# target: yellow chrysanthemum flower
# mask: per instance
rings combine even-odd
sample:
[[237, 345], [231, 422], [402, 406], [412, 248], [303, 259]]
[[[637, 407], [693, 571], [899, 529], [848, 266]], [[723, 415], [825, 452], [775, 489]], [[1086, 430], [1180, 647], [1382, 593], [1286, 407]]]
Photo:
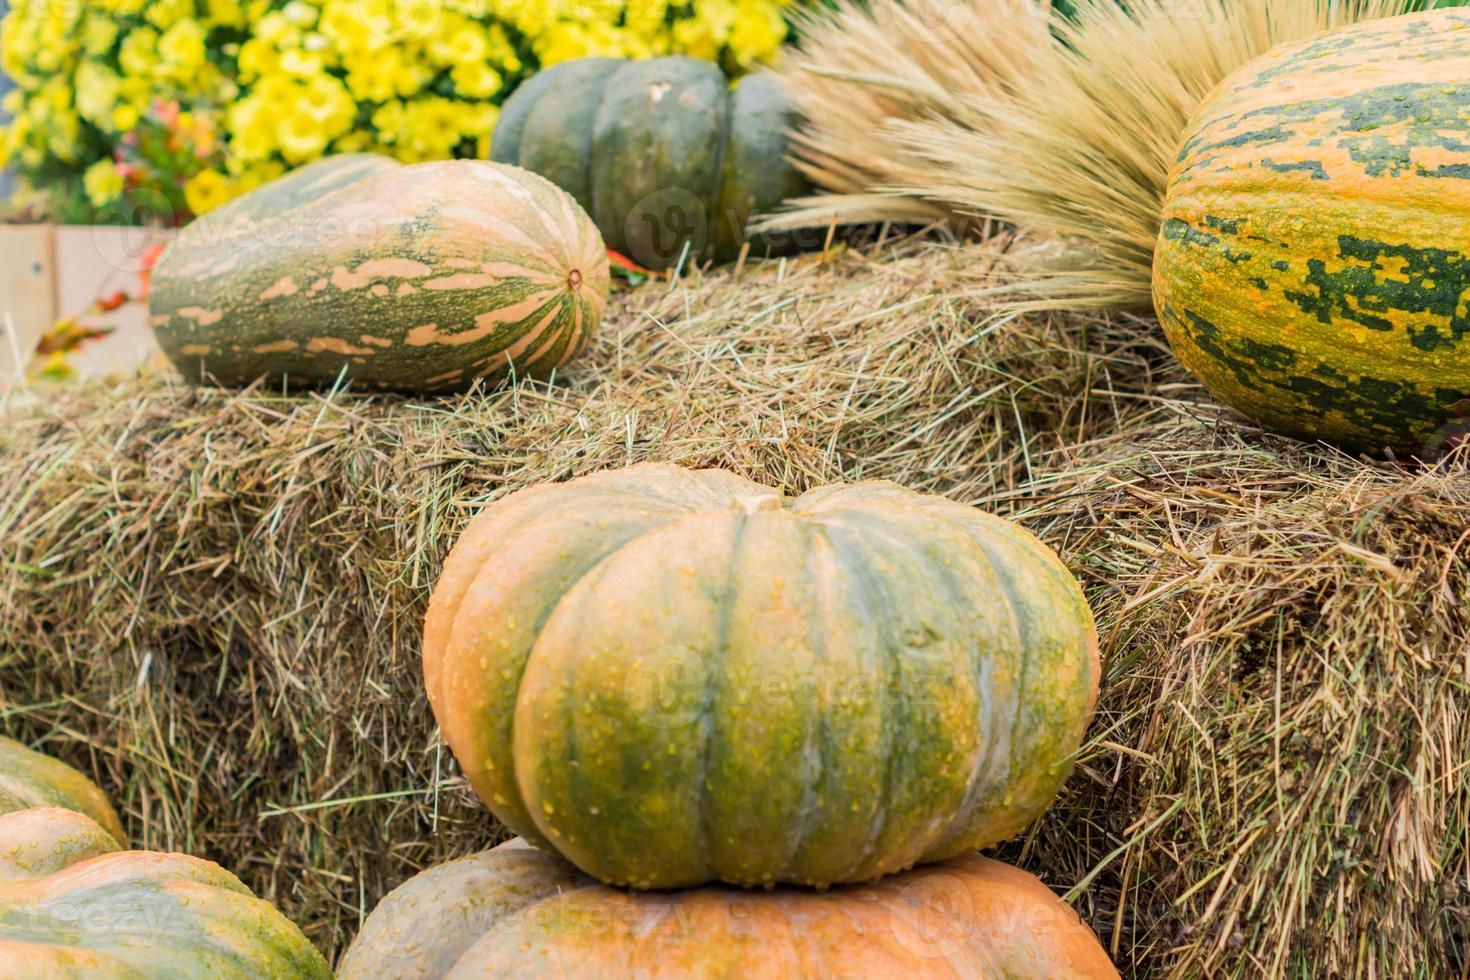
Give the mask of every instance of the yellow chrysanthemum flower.
[[82, 117], [100, 128], [107, 128], [111, 123], [114, 109], [119, 98], [120, 80], [114, 72], [99, 61], [86, 60], [78, 67], [75, 77], [75, 100], [77, 110]]
[[308, 28], [316, 24], [319, 14], [319, 10], [316, 4], [307, 2], [303, 0], [292, 0], [282, 9], [282, 15], [292, 24], [300, 28]]
[[355, 0], [329, 0], [323, 9], [318, 28], [321, 34], [341, 52], [366, 50], [370, 45], [378, 46], [383, 43], [377, 40], [368, 28]]
[[109, 18], [100, 18], [94, 17], [87, 20], [84, 26], [82, 36], [82, 47], [89, 55], [98, 56], [105, 55], [111, 52], [118, 39], [118, 27], [116, 22]]
[[184, 186], [185, 201], [191, 212], [197, 216], [202, 215], [227, 202], [235, 196], [233, 182], [225, 175], [213, 169], [204, 169], [189, 179]]
[[747, 3], [739, 4], [729, 33], [728, 44], [738, 64], [746, 68], [753, 67], [756, 63], [768, 61], [778, 53], [786, 36], [786, 25], [783, 13], [777, 6], [767, 3]]
[[148, 0], [88, 0], [91, 4], [107, 14], [116, 17], [135, 16], [142, 13]]
[[141, 117], [141, 112], [138, 107], [128, 104], [118, 104], [111, 113], [111, 126], [114, 131], [123, 132], [133, 129], [138, 123]]
[[668, 12], [668, 0], [628, 0], [625, 12], [625, 25], [631, 31], [647, 39], [651, 39], [663, 30]]
[[549, 26], [534, 45], [543, 68], [569, 60], [593, 56], [643, 58], [652, 55], [648, 41], [629, 31], [610, 24], [563, 21]]
[[390, 99], [408, 97], [420, 92], [433, 78], [433, 73], [421, 64], [407, 61], [400, 52], [390, 48], [374, 53], [366, 52], [344, 58], [344, 66], [347, 70], [346, 85], [353, 97], [361, 102], [380, 103]]
[[245, 11], [238, 0], [206, 0], [205, 7], [205, 17], [211, 26], [217, 26], [233, 28], [244, 28], [248, 23]]
[[294, 115], [287, 118], [277, 130], [277, 141], [282, 155], [290, 164], [297, 165], [319, 158], [330, 141], [321, 127], [317, 122], [305, 115]]
[[190, 79], [206, 64], [205, 30], [198, 20], [180, 20], [158, 37], [157, 54], [161, 64], [167, 72], [177, 78]]
[[326, 59], [322, 52], [309, 52], [298, 49], [289, 49], [281, 54], [278, 70], [286, 74], [304, 77], [310, 77], [318, 75], [324, 71]]
[[498, 93], [503, 85], [503, 79], [500, 74], [483, 61], [457, 64], [451, 71], [451, 79], [458, 95], [474, 98], [488, 98]]
[[161, 31], [165, 31], [171, 27], [183, 22], [190, 22], [195, 16], [196, 12], [193, 0], [149, 0], [143, 12], [146, 20]]
[[317, 74], [304, 80], [295, 108], [299, 112], [324, 126], [342, 128], [355, 117], [356, 103], [341, 81], [331, 75]]
[[435, 31], [444, 11], [441, 0], [359, 0], [358, 14], [369, 34], [379, 42], [399, 44], [420, 41], [430, 36]]
[[280, 59], [279, 52], [270, 44], [257, 38], [252, 38], [241, 45], [238, 57], [238, 64], [241, 80], [248, 83], [278, 70]]
[[124, 74], [139, 77], [151, 77], [158, 62], [157, 48], [159, 37], [158, 33], [150, 28], [135, 28], [124, 37], [119, 53], [119, 63]]
[[86, 169], [83, 179], [83, 186], [88, 199], [94, 207], [102, 207], [112, 202], [126, 189], [126, 183], [111, 159], [104, 159], [98, 161]]
[[280, 11], [274, 11], [260, 18], [254, 29], [254, 38], [266, 44], [278, 47], [287, 47], [298, 43], [301, 32], [299, 26], [295, 24]]
[[357, 129], [348, 132], [337, 138], [331, 145], [331, 153], [353, 153], [370, 152], [375, 149], [374, 142], [371, 134], [366, 129]]

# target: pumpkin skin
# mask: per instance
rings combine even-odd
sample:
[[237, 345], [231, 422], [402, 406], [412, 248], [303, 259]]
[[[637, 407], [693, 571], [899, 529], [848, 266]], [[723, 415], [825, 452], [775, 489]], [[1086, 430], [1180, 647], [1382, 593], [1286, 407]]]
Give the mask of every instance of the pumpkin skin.
[[606, 882], [643, 888], [682, 887], [716, 879], [740, 885], [861, 881], [972, 850], [1016, 834], [1044, 809], [1065, 779], [1085, 729], [1099, 678], [1096, 635], [1081, 589], [1053, 553], [1026, 531], [969, 507], [881, 482], [819, 488], [793, 500], [727, 472], [644, 464], [517, 492], [485, 508], [454, 547], [431, 599], [424, 640], [424, 679], [442, 734], [482, 800], [506, 826]]
[[85, 813], [63, 807], [42, 806], [10, 811], [0, 821], [8, 846], [0, 850], [0, 882], [40, 879], [96, 856], [120, 851], [125, 845]]
[[598, 978], [611, 975], [681, 978], [913, 977], [918, 978], [1113, 978], [1119, 976], [1090, 929], [1037, 878], [1015, 868], [972, 854], [865, 885], [821, 893], [792, 889], [750, 892], [710, 886], [679, 893], [626, 893], [585, 881], [570, 881], [566, 865], [514, 840], [494, 849], [423, 873], [382, 899], [339, 966], [340, 980], [474, 978]]
[[[635, 61], [591, 57], [563, 63], [535, 75], [507, 100], [492, 138], [491, 158], [540, 173], [570, 193], [590, 214], [610, 247], [649, 268], [664, 269], [677, 265], [687, 245], [692, 259], [734, 260], [746, 240], [745, 228], [751, 216], [809, 191], [809, 183], [790, 161], [786, 132], [796, 116], [794, 105], [774, 77], [749, 75], [732, 88], [716, 65], [697, 59], [677, 56]], [[785, 251], [790, 236], [766, 235], [751, 240], [752, 254]]]
[[361, 180], [401, 168], [402, 164], [392, 158], [370, 153], [354, 153], [327, 156], [295, 169], [231, 201], [209, 213], [208, 220], [218, 229], [245, 218], [261, 221], [285, 215], [326, 195]]
[[301, 932], [272, 906], [254, 897], [240, 881], [216, 864], [183, 854], [120, 850], [110, 834], [85, 815], [61, 808], [37, 808], [0, 815], [0, 975], [11, 977], [195, 978], [232, 977], [330, 978], [328, 965]]
[[532, 904], [593, 883], [569, 864], [516, 838], [493, 849], [442, 864], [414, 876], [384, 897], [365, 921], [337, 967], [338, 980], [408, 977], [426, 979], [445, 976], [469, 947], [504, 919]]
[[1178, 358], [1222, 400], [1276, 432], [1369, 453], [1385, 450], [1432, 457], [1470, 407], [1470, 319], [1463, 300], [1470, 279], [1470, 11], [1450, 9], [1357, 24], [1274, 49], [1226, 79], [1198, 111], [1172, 172], [1154, 266], [1153, 300]]
[[118, 815], [102, 790], [81, 772], [63, 762], [33, 750], [12, 739], [0, 737], [0, 814], [40, 807], [58, 807], [84, 814], [103, 828], [117, 844], [126, 845], [127, 839]]
[[453, 161], [405, 166], [377, 157], [324, 160], [249, 193], [183, 228], [153, 271], [149, 308], [161, 348], [188, 379], [242, 386], [263, 377], [273, 385], [330, 386], [344, 373], [357, 387], [418, 393], [463, 390], [479, 378], [500, 379], [510, 372], [543, 377], [581, 353], [601, 318], [610, 284], [605, 249], [589, 219], [569, 197], [533, 173], [480, 161]]

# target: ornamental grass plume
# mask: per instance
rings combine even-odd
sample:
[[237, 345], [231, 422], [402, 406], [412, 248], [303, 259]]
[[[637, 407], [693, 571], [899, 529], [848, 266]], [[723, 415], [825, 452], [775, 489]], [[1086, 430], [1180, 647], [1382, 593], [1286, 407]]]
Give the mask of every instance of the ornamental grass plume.
[[930, 194], [893, 192], [893, 188], [925, 185], [931, 169], [925, 160], [914, 155], [889, 123], [906, 119], [962, 119], [967, 99], [997, 96], [1030, 75], [1050, 44], [1047, 10], [1032, 0], [977, 0], [949, 6], [945, 0], [876, 0], [840, 0], [835, 6], [814, 8], [794, 17], [797, 32], [805, 41], [789, 53], [781, 71], [784, 83], [809, 121], [794, 134], [798, 160], [817, 186], [829, 194], [796, 200], [790, 214], [774, 216], [770, 223], [784, 227], [877, 220], [969, 222]]
[[972, 224], [977, 217], [992, 218], [1070, 245], [1064, 266], [1022, 277], [1017, 287], [1022, 308], [1149, 308], [1151, 267], [1168, 173], [1187, 122], [1204, 97], [1231, 71], [1277, 45], [1349, 23], [1407, 13], [1422, 6], [1422, 0], [1129, 0], [1077, 0], [1074, 17], [1051, 16], [1048, 33], [1020, 0], [966, 0], [943, 20], [960, 26], [949, 41], [930, 31], [892, 29], [905, 23], [899, 0], [841, 0], [831, 12], [815, 14], [803, 25], [804, 47], [782, 70], [807, 120], [795, 139], [801, 165], [827, 196], [805, 198], [773, 220], [787, 227], [847, 220], [913, 220], [915, 216], [945, 217]]

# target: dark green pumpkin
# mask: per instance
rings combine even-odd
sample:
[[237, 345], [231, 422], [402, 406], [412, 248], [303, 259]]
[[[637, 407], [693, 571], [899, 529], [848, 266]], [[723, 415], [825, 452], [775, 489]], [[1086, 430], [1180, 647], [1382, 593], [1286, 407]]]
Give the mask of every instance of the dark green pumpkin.
[[[534, 76], [507, 101], [492, 139], [492, 159], [538, 172], [571, 194], [591, 216], [610, 247], [649, 268], [662, 269], [676, 265], [687, 249], [690, 260], [730, 261], [740, 253], [749, 217], [808, 191], [807, 181], [789, 160], [787, 133], [795, 107], [772, 76], [751, 75], [732, 88], [716, 65], [683, 56], [641, 61], [590, 58], [564, 63]], [[789, 250], [793, 242], [786, 233], [752, 239], [752, 253], [759, 255]]]

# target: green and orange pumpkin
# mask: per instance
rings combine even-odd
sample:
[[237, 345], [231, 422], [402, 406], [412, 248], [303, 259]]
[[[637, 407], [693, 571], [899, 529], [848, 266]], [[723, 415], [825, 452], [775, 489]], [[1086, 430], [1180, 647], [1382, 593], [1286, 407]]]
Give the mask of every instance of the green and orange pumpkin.
[[268, 903], [255, 897], [237, 878], [214, 863], [183, 854], [122, 850], [114, 836], [85, 814], [57, 807], [40, 807], [0, 814], [0, 974], [7, 977], [92, 978], [183, 980], [187, 978], [330, 978], [325, 960], [297, 928]]
[[84, 814], [101, 827], [119, 844], [126, 845], [127, 838], [118, 815], [103, 791], [83, 773], [61, 761], [31, 749], [12, 739], [0, 737], [0, 814], [41, 807], [58, 807]]
[[[787, 199], [808, 192], [808, 181], [790, 161], [787, 131], [794, 119], [795, 105], [772, 75], [751, 74], [732, 86], [718, 67], [704, 60], [676, 56], [635, 61], [590, 57], [559, 64], [532, 77], [507, 100], [492, 137], [491, 158], [540, 173], [571, 194], [593, 219], [610, 247], [656, 270], [709, 258], [722, 263], [736, 258], [747, 241], [746, 226], [753, 214], [772, 210]], [[754, 256], [788, 251], [794, 244], [789, 234], [766, 234], [749, 241]]]
[[820, 488], [793, 499], [727, 472], [645, 464], [521, 490], [488, 506], [456, 543], [433, 594], [425, 627], [424, 672], [429, 698], [445, 738], [481, 799], [511, 829], [609, 883], [661, 889], [717, 880], [743, 885], [852, 883], [960, 855], [1018, 833], [1047, 806], [1070, 771], [1096, 693], [1099, 668], [1094, 625], [1079, 586], [1053, 553], [1023, 529], [973, 508], [880, 481]]
[[120, 820], [102, 790], [75, 768], [8, 739], [0, 739], [0, 974], [7, 977], [196, 978], [325, 978], [331, 975], [323, 958], [293, 924], [218, 865], [188, 855], [128, 850]]
[[1470, 10], [1448, 9], [1353, 25], [1274, 49], [1228, 77], [1198, 110], [1172, 171], [1154, 265], [1154, 300], [1169, 339], [1180, 360], [1220, 398], [1275, 431], [1367, 452], [1433, 456], [1470, 421]]
[[369, 917], [338, 967], [340, 980], [414, 980], [638, 977], [645, 978], [784, 980], [791, 978], [977, 978], [1034, 977], [1107, 980], [1119, 976], [1091, 930], [1035, 876], [973, 853], [867, 885], [818, 892], [789, 888], [754, 892], [711, 886], [678, 893], [626, 893], [586, 880], [552, 856], [514, 840], [497, 848], [425, 871], [386, 896]]
[[162, 349], [187, 378], [240, 386], [264, 378], [271, 385], [330, 385], [343, 378], [360, 388], [422, 393], [465, 389], [478, 379], [499, 379], [510, 373], [544, 377], [583, 351], [603, 312], [610, 282], [604, 245], [587, 216], [570, 197], [543, 179], [520, 169], [475, 160], [405, 165], [366, 154], [321, 160], [262, 187], [184, 227], [152, 274], [149, 311]]

